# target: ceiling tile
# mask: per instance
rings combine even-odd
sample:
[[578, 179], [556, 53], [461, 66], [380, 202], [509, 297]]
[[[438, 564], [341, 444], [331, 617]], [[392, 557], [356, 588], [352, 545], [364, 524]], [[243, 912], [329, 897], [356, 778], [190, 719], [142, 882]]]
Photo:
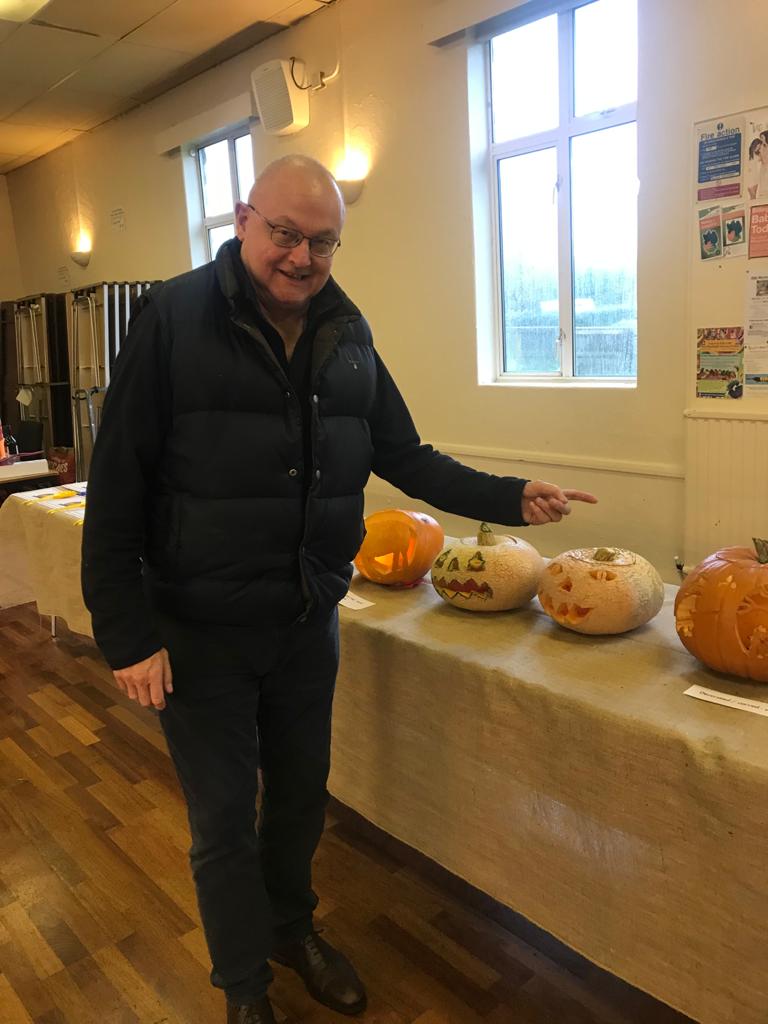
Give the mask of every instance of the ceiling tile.
[[14, 157], [12, 161], [4, 165], [4, 173], [14, 170], [37, 159], [75, 139], [84, 133], [73, 130], [63, 132], [52, 132], [44, 143], [18, 157]]
[[69, 81], [72, 88], [82, 91], [97, 91], [105, 88], [112, 96], [133, 96], [155, 81], [168, 75], [190, 60], [186, 53], [136, 45], [125, 41], [120, 41], [98, 56], [77, 72]]
[[8, 37], [12, 33], [19, 28], [19, 23], [1, 19], [0, 20], [0, 41], [2, 41]]
[[69, 88], [70, 79], [63, 85], [40, 96], [28, 103], [10, 117], [6, 118], [6, 123], [17, 124], [38, 125], [55, 128], [62, 130], [71, 128], [85, 130], [92, 128], [134, 105], [134, 101], [127, 97], [119, 97], [102, 94], [85, 93]]
[[0, 77], [35, 85], [42, 91], [53, 85], [107, 47], [111, 41], [40, 26], [25, 24], [0, 44]]
[[296, 0], [296, 2], [288, 4], [281, 4], [277, 13], [273, 15], [272, 20], [282, 25], [290, 25], [298, 20], [323, 8], [326, 5], [316, 0]]
[[182, 50], [190, 54], [198, 55], [215, 46], [223, 40], [260, 21], [269, 21], [272, 14], [285, 4], [279, 0], [215, 0], [215, 16], [211, 16], [211, 0], [178, 0], [178, 2], [133, 32], [130, 37], [131, 42]]
[[61, 130], [55, 130], [33, 125], [18, 125], [0, 121], [0, 152], [10, 153], [20, 156], [46, 143], [48, 139], [61, 134]]
[[4, 173], [6, 165], [9, 165], [14, 162], [17, 158], [14, 154], [8, 154], [0, 152], [0, 174]]
[[41, 89], [33, 84], [24, 84], [5, 80], [2, 76], [2, 71], [0, 71], [0, 121], [16, 112], [21, 107], [35, 98], [40, 94]]
[[82, 31], [89, 32], [110, 37], [119, 38], [128, 33], [159, 12], [173, 4], [176, 0], [130, 0], [130, 3], [106, 2], [94, 2], [94, 0], [51, 0], [35, 20]]

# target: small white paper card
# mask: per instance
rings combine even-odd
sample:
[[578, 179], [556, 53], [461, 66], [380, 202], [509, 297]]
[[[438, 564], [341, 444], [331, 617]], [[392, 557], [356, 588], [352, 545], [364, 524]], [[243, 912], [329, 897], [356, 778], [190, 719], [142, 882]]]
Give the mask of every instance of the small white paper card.
[[359, 610], [373, 606], [374, 602], [365, 599], [355, 594], [350, 591], [339, 603], [344, 606], [355, 610]]
[[750, 712], [768, 717], [768, 703], [724, 693], [695, 685], [683, 692], [697, 699], [730, 707], [739, 710]]

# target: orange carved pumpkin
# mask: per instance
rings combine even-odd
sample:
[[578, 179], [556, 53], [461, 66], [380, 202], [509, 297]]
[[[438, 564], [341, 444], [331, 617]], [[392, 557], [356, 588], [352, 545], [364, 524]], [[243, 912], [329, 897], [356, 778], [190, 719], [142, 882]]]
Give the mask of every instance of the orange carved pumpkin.
[[364, 577], [373, 582], [388, 585], [406, 585], [416, 582], [424, 576], [443, 545], [444, 531], [434, 518], [424, 513], [395, 509], [388, 509], [374, 513], [365, 519], [366, 536], [353, 564]]
[[729, 547], [710, 555], [690, 572], [679, 589], [675, 603], [676, 629], [681, 642], [696, 657], [716, 671], [731, 673], [761, 682], [768, 682], [768, 542], [754, 539], [755, 549], [744, 547]]

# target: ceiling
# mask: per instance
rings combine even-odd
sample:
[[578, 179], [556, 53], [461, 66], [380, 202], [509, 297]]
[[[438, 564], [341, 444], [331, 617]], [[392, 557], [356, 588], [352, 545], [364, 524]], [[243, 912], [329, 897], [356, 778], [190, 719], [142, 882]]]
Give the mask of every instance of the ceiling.
[[254, 45], [328, 4], [326, 0], [89, 0], [0, 0], [0, 175], [33, 160]]

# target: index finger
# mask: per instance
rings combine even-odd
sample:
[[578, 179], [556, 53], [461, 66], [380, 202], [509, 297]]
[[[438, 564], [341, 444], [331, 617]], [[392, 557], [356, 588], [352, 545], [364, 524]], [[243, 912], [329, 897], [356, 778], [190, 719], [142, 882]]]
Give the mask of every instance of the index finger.
[[158, 670], [150, 672], [149, 681], [149, 694], [152, 705], [156, 708], [160, 710], [165, 707], [164, 676], [162, 669], [158, 665]]
[[594, 504], [598, 503], [597, 497], [588, 492], [570, 489], [564, 489], [563, 492], [568, 500], [574, 500]]

